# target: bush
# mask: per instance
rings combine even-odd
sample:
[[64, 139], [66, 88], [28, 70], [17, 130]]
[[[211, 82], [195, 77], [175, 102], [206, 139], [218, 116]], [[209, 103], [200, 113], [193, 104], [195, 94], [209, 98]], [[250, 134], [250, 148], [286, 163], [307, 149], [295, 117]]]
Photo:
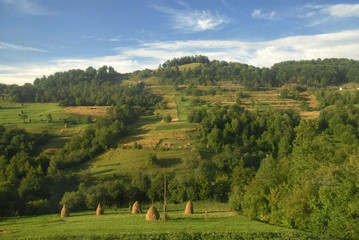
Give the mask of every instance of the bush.
[[82, 210], [86, 209], [85, 200], [84, 195], [79, 192], [66, 192], [63, 196], [61, 201], [60, 204], [62, 205], [66, 205], [66, 206], [69, 210], [74, 211]]
[[105, 194], [105, 190], [103, 186], [101, 185], [95, 185], [88, 188], [87, 187], [85, 191], [83, 194], [85, 197], [85, 202], [88, 209], [96, 209], [98, 203], [104, 202], [105, 198], [106, 198]]
[[158, 160], [156, 154], [152, 153], [151, 153], [149, 154], [148, 154], [146, 158], [147, 160], [147, 164], [150, 165], [154, 165], [158, 164]]
[[172, 120], [172, 118], [170, 114], [166, 114], [163, 119], [166, 123], [170, 123]]
[[26, 203], [25, 215], [38, 215], [51, 213], [53, 209], [52, 210], [51, 205], [48, 199], [39, 199], [41, 200], [30, 201]]

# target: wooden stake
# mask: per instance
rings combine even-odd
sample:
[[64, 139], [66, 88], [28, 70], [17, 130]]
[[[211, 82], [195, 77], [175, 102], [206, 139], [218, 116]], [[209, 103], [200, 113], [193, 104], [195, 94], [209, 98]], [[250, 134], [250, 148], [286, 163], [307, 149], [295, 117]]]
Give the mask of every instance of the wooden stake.
[[207, 209], [206, 211], [205, 209], [205, 219], [207, 222], [208, 218]]
[[164, 214], [163, 218], [163, 221], [166, 221], [166, 172], [164, 169], [164, 206], [163, 213], [164, 211], [163, 216]]

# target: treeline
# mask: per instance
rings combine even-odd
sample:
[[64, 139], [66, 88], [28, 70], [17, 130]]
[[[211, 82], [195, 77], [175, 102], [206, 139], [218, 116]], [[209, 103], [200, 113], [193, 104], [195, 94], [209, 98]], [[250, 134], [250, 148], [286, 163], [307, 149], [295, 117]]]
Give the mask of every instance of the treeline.
[[[359, 61], [344, 59], [334, 59], [295, 61], [288, 61], [275, 64], [270, 68], [261, 68], [235, 62], [228, 62], [215, 60], [211, 61], [206, 56], [199, 56], [175, 58], [164, 63], [156, 70], [146, 69], [142, 71], [136, 71], [130, 74], [119, 74], [111, 67], [104, 66], [96, 70], [90, 67], [85, 70], [71, 70], [64, 72], [58, 72], [52, 75], [35, 80], [33, 84], [26, 84], [22, 86], [0, 84], [0, 95], [8, 101], [21, 102], [60, 102], [63, 106], [76, 105], [111, 105], [120, 99], [119, 92], [121, 80], [130, 78], [143, 79], [153, 77], [158, 78], [159, 84], [171, 85], [188, 84], [215, 85], [221, 81], [227, 81], [238, 82], [248, 90], [258, 90], [262, 87], [279, 87], [285, 84], [295, 83], [309, 87], [321, 87], [332, 86], [350, 82], [359, 82]], [[190, 63], [202, 63], [197, 66], [180, 69], [179, 66]]]
[[173, 58], [175, 59], [165, 61], [162, 65], [162, 67], [170, 67], [182, 65], [193, 63], [210, 63], [210, 61], [208, 57], [201, 55], [197, 55], [195, 56], [187, 56], [179, 58]]
[[62, 105], [66, 106], [85, 105], [109, 105], [118, 104], [123, 96], [123, 88], [121, 88], [120, 84], [122, 80], [128, 78], [128, 74], [122, 74], [118, 73], [111, 67], [103, 66], [97, 70], [89, 66], [85, 71], [75, 69], [64, 72], [58, 72], [47, 77], [45, 76], [36, 79], [32, 85], [28, 83], [22, 86], [14, 85], [2, 85], [0, 88], [0, 93], [7, 101], [16, 102], [58, 102]]
[[295, 61], [288, 61], [275, 64], [270, 68], [261, 68], [235, 62], [229, 62], [213, 60], [214, 61], [206, 61], [202, 64], [195, 67], [191, 67], [180, 70], [178, 66], [194, 62], [201, 62], [194, 57], [185, 57], [168, 61], [159, 67], [158, 71], [144, 70], [145, 75], [137, 72], [138, 76], [147, 77], [159, 77], [159, 83], [169, 85], [188, 84], [192, 83], [206, 85], [214, 85], [218, 82], [223, 81], [229, 81], [241, 83], [247, 90], [257, 90], [261, 87], [279, 87], [285, 84], [296, 83], [309, 87], [312, 86], [322, 87], [338, 85], [349, 82], [359, 82], [359, 62], [354, 60], [342, 59], [334, 59]]

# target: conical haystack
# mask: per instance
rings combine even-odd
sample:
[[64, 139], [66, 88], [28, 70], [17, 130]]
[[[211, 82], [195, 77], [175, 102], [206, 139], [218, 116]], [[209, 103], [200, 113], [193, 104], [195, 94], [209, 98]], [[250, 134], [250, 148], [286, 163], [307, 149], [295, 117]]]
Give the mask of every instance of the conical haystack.
[[99, 203], [97, 208], [96, 213], [97, 216], [105, 214], [104, 213], [104, 209], [102, 208], [100, 203]]
[[140, 205], [137, 200], [133, 205], [132, 208], [132, 214], [141, 214], [141, 210]]
[[188, 202], [185, 209], [185, 214], [193, 214], [194, 213], [193, 206], [192, 202], [190, 201], [188, 201]]
[[146, 221], [148, 221], [159, 220], [160, 216], [156, 208], [152, 205], [149, 209], [146, 215]]
[[67, 209], [65, 205], [63, 205], [63, 207], [61, 211], [61, 217], [65, 218], [63, 217], [69, 217], [69, 210]]

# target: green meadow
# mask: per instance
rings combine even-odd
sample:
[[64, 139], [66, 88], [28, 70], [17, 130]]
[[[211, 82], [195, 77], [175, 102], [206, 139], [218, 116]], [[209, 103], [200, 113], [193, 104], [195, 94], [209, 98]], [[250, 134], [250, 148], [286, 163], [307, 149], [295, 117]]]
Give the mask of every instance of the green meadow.
[[[136, 215], [132, 215], [129, 208], [111, 209], [105, 209], [105, 214], [101, 216], [96, 216], [94, 211], [72, 212], [68, 218], [61, 218], [59, 214], [55, 214], [39, 216], [4, 218], [0, 220], [0, 238], [3, 239], [268, 239], [272, 238], [281, 239], [318, 239], [313, 235], [307, 233], [252, 220], [237, 214], [229, 209], [226, 204], [207, 202], [194, 203], [194, 209], [195, 213], [192, 215], [184, 215], [184, 210], [185, 204], [171, 204], [167, 205], [167, 214], [169, 219], [166, 221], [146, 221], [145, 217], [148, 205], [142, 207], [142, 214]], [[162, 215], [162, 203], [155, 203], [154, 205]]]
[[[9, 127], [16, 127], [23, 128], [30, 132], [35, 133], [39, 133], [46, 131], [51, 134], [60, 135], [71, 135], [78, 132], [79, 130], [89, 125], [86, 122], [86, 117], [72, 114], [68, 114], [64, 113], [64, 107], [60, 107], [57, 103], [24, 103], [0, 102], [1, 109], [0, 110], [0, 124]], [[78, 124], [68, 124], [68, 127], [65, 129], [64, 119], [71, 119]], [[49, 119], [49, 113], [51, 116], [52, 120]]]

